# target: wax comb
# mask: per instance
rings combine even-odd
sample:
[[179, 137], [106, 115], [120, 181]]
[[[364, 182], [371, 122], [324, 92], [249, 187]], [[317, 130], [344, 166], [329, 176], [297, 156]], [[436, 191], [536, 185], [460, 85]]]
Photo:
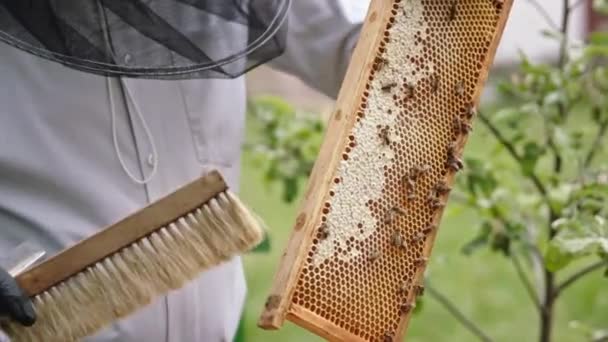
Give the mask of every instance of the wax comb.
[[13, 342], [29, 341], [64, 342], [78, 341], [96, 332], [111, 323], [129, 315], [171, 290], [178, 289], [207, 269], [251, 249], [260, 243], [263, 238], [264, 230], [260, 222], [228, 188], [219, 172], [214, 171], [201, 177], [105, 229], [61, 252], [17, 276], [17, 282], [32, 299], [38, 316], [37, 322], [31, 327], [23, 327], [13, 322], [2, 323], [2, 328]]
[[279, 329], [286, 319], [326, 339], [334, 341], [399, 341], [404, 337], [418, 295], [423, 293], [422, 280], [456, 173], [464, 167], [461, 156], [476, 113], [476, 108], [512, 6], [512, 0], [372, 0], [360, 37], [345, 78], [291, 236], [282, 258], [258, 325], [265, 329]]

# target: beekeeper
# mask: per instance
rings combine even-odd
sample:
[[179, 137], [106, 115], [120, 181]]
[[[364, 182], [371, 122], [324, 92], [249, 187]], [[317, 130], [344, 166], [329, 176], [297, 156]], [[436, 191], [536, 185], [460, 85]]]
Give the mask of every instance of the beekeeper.
[[[246, 107], [245, 72], [262, 63], [296, 76], [311, 86], [332, 97], [336, 97], [360, 30], [360, 23], [351, 22], [337, 0], [251, 0], [247, 1], [203, 0], [105, 0], [41, 1], [0, 1], [0, 121], [0, 252], [7, 253], [20, 242], [34, 241], [53, 254], [130, 214], [212, 169], [218, 169], [235, 192], [238, 186]], [[246, 294], [246, 286], [241, 259], [237, 257], [204, 273], [194, 282], [109, 327], [85, 341], [141, 342], [197, 342], [232, 341], [239, 322]], [[14, 280], [3, 271], [0, 275], [0, 311], [27, 325], [36, 319], [27, 299], [21, 301]]]

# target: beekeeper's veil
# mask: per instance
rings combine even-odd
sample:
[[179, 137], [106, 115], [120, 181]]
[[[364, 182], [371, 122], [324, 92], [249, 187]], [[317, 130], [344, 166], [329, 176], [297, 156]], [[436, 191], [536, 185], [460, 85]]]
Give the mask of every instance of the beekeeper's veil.
[[239, 76], [254, 67], [281, 55], [285, 46], [287, 23], [286, 18], [290, 0], [0, 0], [0, 40], [40, 57], [58, 62], [75, 69], [107, 76], [119, 76], [164, 79], [207, 78], [231, 78]]

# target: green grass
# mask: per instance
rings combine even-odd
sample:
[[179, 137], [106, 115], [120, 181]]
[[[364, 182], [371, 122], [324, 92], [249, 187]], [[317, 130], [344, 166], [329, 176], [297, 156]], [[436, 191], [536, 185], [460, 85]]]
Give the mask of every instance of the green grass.
[[[455, 302], [465, 314], [469, 316], [497, 342], [526, 341], [537, 341], [538, 315], [517, 278], [511, 263], [499, 255], [483, 251], [470, 257], [460, 254], [460, 247], [474, 236], [477, 222], [474, 214], [451, 202], [446, 210], [434, 249], [429, 269], [434, 285]], [[266, 220], [271, 230], [272, 248], [268, 254], [251, 254], [245, 257], [245, 264], [249, 291], [245, 315], [245, 329], [246, 341], [323, 341], [306, 331], [288, 322], [281, 330], [268, 332], [257, 328], [256, 323], [271, 285], [277, 266], [295, 219], [295, 211], [299, 201], [294, 205], [286, 205], [280, 199], [279, 189], [268, 188], [262, 183], [263, 176], [253, 165], [250, 156], [244, 155], [241, 185], [241, 196], [249, 204]], [[567, 325], [572, 320], [577, 320], [603, 328], [608, 327], [608, 280], [598, 273], [572, 286], [558, 306], [554, 332], [554, 342], [586, 341], [579, 333]], [[427, 294], [424, 310], [412, 319], [406, 340], [413, 342], [424, 341], [475, 341], [477, 340]], [[488, 157], [492, 154], [485, 148], [488, 137], [475, 131], [467, 148], [467, 154]]]

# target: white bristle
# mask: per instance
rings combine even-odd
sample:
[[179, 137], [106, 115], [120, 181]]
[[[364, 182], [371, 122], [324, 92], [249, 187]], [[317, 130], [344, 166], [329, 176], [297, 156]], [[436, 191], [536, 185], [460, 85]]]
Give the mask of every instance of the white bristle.
[[39, 319], [33, 327], [22, 327], [12, 321], [1, 326], [13, 342], [29, 341], [64, 342], [77, 341], [132, 313], [173, 289], [178, 289], [207, 269], [251, 249], [262, 241], [264, 230], [261, 220], [254, 218], [237, 197], [229, 193], [223, 193], [202, 207], [99, 262], [35, 297], [33, 301]]

